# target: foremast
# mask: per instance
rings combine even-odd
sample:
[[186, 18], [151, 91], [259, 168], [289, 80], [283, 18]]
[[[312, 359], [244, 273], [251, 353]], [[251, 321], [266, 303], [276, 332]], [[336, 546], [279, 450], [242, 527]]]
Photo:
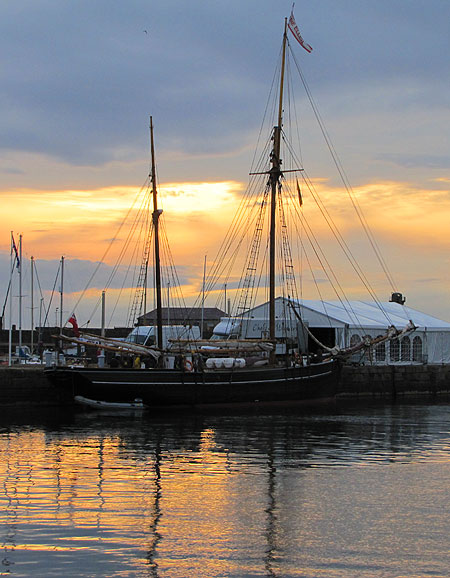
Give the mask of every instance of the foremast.
[[287, 17], [285, 22], [283, 38], [279, 96], [278, 117], [278, 123], [273, 130], [273, 148], [271, 154], [271, 168], [269, 174], [269, 182], [271, 191], [269, 246], [269, 257], [270, 261], [269, 268], [269, 339], [274, 342], [276, 333], [275, 324], [275, 304], [276, 272], [276, 217], [277, 195], [281, 185], [281, 178], [282, 174], [281, 167], [282, 162], [280, 157], [282, 124], [283, 116], [283, 98], [285, 67], [287, 36]]
[[162, 318], [161, 273], [159, 235], [159, 218], [163, 210], [158, 210], [157, 197], [155, 157], [152, 116], [150, 116], [150, 129], [151, 151], [151, 174], [153, 201], [153, 208], [152, 219], [154, 230], [154, 267], [155, 281], [156, 303], [156, 316], [157, 338], [156, 346], [161, 349], [163, 347], [162, 330]]

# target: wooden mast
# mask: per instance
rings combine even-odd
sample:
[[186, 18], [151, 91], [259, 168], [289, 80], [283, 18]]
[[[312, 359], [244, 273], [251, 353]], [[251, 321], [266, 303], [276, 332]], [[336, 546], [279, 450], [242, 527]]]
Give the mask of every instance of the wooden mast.
[[157, 198], [156, 175], [153, 130], [152, 116], [150, 116], [151, 157], [151, 173], [153, 200], [153, 209], [152, 218], [154, 229], [155, 266], [155, 278], [156, 300], [157, 326], [157, 337], [156, 346], [161, 349], [163, 345], [162, 334], [162, 309], [161, 286], [161, 272], [160, 259], [159, 236], [159, 218], [163, 210], [159, 210], [157, 204]]
[[278, 123], [273, 130], [273, 148], [271, 156], [271, 166], [269, 179], [271, 190], [269, 250], [270, 267], [269, 272], [269, 336], [270, 340], [275, 341], [275, 278], [276, 269], [275, 265], [276, 255], [276, 216], [277, 194], [280, 185], [281, 169], [282, 162], [280, 158], [281, 139], [283, 108], [283, 96], [285, 65], [286, 46], [287, 38], [287, 19], [286, 17], [283, 38], [281, 71], [280, 80], [279, 101], [278, 116]]

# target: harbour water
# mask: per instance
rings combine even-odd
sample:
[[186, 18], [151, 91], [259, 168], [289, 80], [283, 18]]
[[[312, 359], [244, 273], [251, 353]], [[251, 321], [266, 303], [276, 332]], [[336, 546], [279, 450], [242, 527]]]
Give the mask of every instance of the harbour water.
[[0, 423], [1, 576], [19, 577], [155, 577], [186, 578], [309, 577], [346, 578], [450, 576], [450, 406], [449, 402], [369, 403], [357, 405], [344, 404], [312, 410], [289, 409], [277, 412], [154, 417], [143, 413], [116, 415], [77, 410], [31, 413], [4, 411]]

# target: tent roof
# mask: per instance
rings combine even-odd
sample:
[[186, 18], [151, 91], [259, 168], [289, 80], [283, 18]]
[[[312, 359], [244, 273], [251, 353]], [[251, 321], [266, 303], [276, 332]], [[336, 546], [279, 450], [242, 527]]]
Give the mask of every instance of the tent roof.
[[317, 312], [354, 327], [386, 327], [390, 325], [394, 325], [398, 328], [405, 326], [411, 319], [417, 328], [437, 329], [450, 331], [450, 323], [394, 302], [371, 303], [360, 301], [350, 301], [342, 303], [338, 301], [302, 300], [298, 300], [299, 305], [304, 308]]

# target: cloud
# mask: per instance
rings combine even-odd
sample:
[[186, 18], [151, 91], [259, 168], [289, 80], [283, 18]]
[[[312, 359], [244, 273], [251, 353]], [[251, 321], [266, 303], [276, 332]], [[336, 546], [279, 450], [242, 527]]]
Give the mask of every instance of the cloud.
[[1, 171], [3, 174], [16, 175], [24, 175], [25, 173], [25, 171], [19, 168], [15, 167], [4, 167], [6, 168], [2, 168]]
[[442, 169], [450, 169], [450, 156], [446, 155], [433, 155], [419, 154], [421, 155], [392, 153], [390, 154], [380, 154], [377, 159], [390, 162], [401, 167], [410, 168], [419, 168]]
[[[194, 0], [187, 5], [172, 2], [132, 0], [125, 5], [106, 1], [50, 4], [37, 0], [4, 7], [0, 33], [1, 52], [9, 57], [3, 61], [1, 133], [2, 148], [50, 155], [67, 163], [80, 166], [98, 166], [118, 160], [131, 160], [141, 156], [146, 149], [147, 133], [141, 129], [151, 113], [164, 131], [160, 131], [161, 149], [188, 152], [198, 155], [228, 153], [245, 140], [250, 128], [257, 127], [274, 66], [280, 43], [279, 31], [287, 7], [275, 7], [267, 1], [232, 2], [225, 5]], [[404, 79], [423, 87], [433, 85], [435, 98], [446, 100], [442, 74], [448, 49], [447, 18], [449, 11], [445, 4], [424, 6], [421, 0], [410, 1], [406, 12], [402, 3], [383, 1], [372, 5], [353, 1], [343, 6], [327, 1], [318, 6], [298, 8], [298, 19], [304, 34], [314, 45], [314, 53], [301, 61], [312, 78], [311, 84], [321, 96], [349, 94], [345, 87], [372, 84], [388, 87], [391, 79]], [[404, 92], [400, 101], [404, 103], [409, 94]]]
[[[249, 84], [242, 75], [242, 63], [236, 63], [232, 56], [234, 49], [227, 41], [226, 51], [210, 43], [214, 27], [219, 33], [218, 42], [224, 49], [226, 21], [232, 17], [225, 10], [213, 11], [195, 2], [186, 9], [169, 10], [165, 3], [150, 4], [137, 1], [122, 6], [100, 1], [94, 4], [60, 5], [53, 7], [41, 2], [27, 5], [27, 9], [9, 9], [3, 17], [10, 25], [3, 27], [3, 41], [11, 57], [5, 63], [4, 75], [8, 78], [2, 104], [7, 114], [1, 118], [2, 148], [45, 153], [73, 164], [84, 165], [97, 165], [119, 158], [133, 158], [141, 153], [146, 135], [140, 128], [152, 112], [166, 128], [168, 142], [183, 135], [182, 149], [200, 152], [219, 150], [233, 125], [237, 128], [242, 111], [230, 116], [231, 107]], [[142, 34], [143, 22], [152, 22], [150, 34]], [[229, 131], [221, 130], [226, 117]], [[233, 35], [229, 26], [226, 33], [231, 41]]]
[[[186, 268], [186, 282], [195, 285], [197, 274], [191, 256], [202, 257], [205, 247], [214, 246], [229, 221], [229, 206], [219, 204], [240, 194], [239, 183], [246, 181], [280, 47], [283, 21], [291, 7], [263, 0], [218, 2], [161, 0], [154, 1], [53, 3], [42, 0], [25, 0], [4, 5], [0, 22], [0, 134], [2, 187], [0, 223], [4, 231], [21, 230], [36, 256], [57, 262], [60, 254], [87, 262], [102, 259], [102, 249], [118, 228], [134, 194], [148, 175], [149, 155], [148, 118], [153, 114], [159, 178], [174, 187], [165, 206], [168, 232], [174, 239], [179, 260]], [[449, 161], [447, 152], [450, 88], [443, 70], [448, 69], [450, 2], [383, 0], [375, 2], [325, 0], [295, 7], [297, 21], [304, 37], [315, 48], [311, 56], [291, 45], [352, 184], [382, 245], [399, 247], [395, 263], [404, 267], [414, 250], [416, 265], [427, 270], [427, 278], [439, 277], [430, 268], [444, 262], [447, 243]], [[308, 174], [322, 176], [329, 173], [318, 131], [303, 95], [295, 101], [301, 123], [302, 155]], [[329, 197], [335, 217], [352, 236], [355, 229], [341, 200], [346, 195], [337, 181], [323, 181], [322, 193]], [[230, 188], [207, 192], [206, 184], [233, 183]], [[7, 253], [7, 237], [0, 240]], [[208, 205], [209, 215], [201, 211]]]

